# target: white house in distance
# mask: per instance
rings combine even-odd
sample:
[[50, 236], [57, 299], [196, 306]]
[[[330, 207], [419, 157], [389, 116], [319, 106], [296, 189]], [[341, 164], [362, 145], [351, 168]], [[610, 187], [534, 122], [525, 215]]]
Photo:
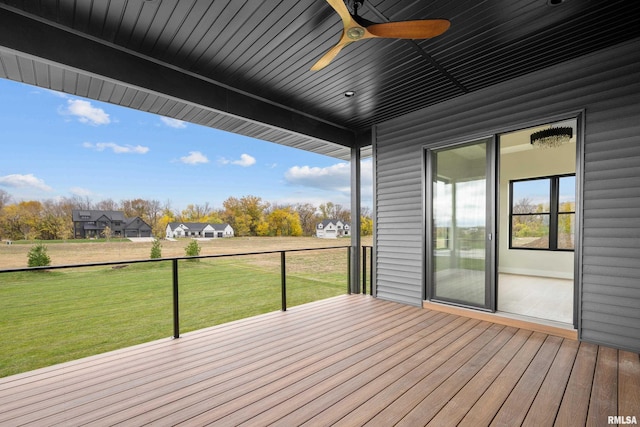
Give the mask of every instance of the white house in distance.
[[180, 238], [184, 237], [197, 238], [223, 238], [234, 237], [234, 229], [228, 224], [214, 224], [204, 223], [182, 222], [172, 222], [167, 225], [166, 232], [166, 238]]
[[333, 238], [350, 236], [350, 225], [346, 224], [339, 220], [335, 220], [327, 219], [318, 224], [316, 228], [316, 236], [319, 238]]

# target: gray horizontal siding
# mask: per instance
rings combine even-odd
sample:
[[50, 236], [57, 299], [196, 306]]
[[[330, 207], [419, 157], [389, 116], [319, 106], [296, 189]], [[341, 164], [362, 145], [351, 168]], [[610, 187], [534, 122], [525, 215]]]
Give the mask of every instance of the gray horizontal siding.
[[584, 340], [640, 352], [640, 101], [640, 39], [613, 48], [580, 58], [433, 106], [377, 126], [375, 150], [376, 174], [377, 291], [379, 297], [414, 304], [422, 297], [424, 256], [422, 241], [423, 204], [422, 147], [447, 141], [470, 140], [527, 125], [560, 114], [585, 111], [585, 137], [582, 194], [583, 208], [581, 244], [582, 260], [581, 291], [579, 309], [580, 337]]
[[422, 182], [420, 177], [422, 166], [420, 159], [415, 157], [415, 152], [410, 144], [404, 146], [391, 143], [381, 150], [389, 155], [383, 155], [385, 162], [376, 161], [376, 216], [377, 220], [376, 237], [376, 246], [385, 248], [384, 253], [376, 253], [376, 296], [380, 298], [413, 305], [420, 305], [422, 300], [422, 265], [421, 258], [422, 237], [420, 232], [422, 220]]

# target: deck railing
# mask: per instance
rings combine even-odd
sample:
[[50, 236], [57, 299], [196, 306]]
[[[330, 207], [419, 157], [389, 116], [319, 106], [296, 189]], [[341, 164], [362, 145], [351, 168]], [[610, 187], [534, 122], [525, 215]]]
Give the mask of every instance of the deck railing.
[[[87, 341], [114, 341], [118, 343], [105, 348], [92, 344], [100, 352], [153, 340], [164, 336], [161, 331], [171, 328], [173, 338], [178, 338], [184, 330], [201, 329], [216, 324], [279, 309], [286, 311], [288, 304], [296, 305], [351, 291], [350, 274], [351, 247], [335, 246], [322, 248], [268, 251], [137, 260], [132, 260], [0, 270], [0, 292], [11, 297], [4, 298], [0, 323], [0, 342], [8, 359], [32, 359], [41, 357], [38, 352], [32, 353], [29, 345], [39, 346], [42, 353], [60, 343], [59, 353], [66, 350], [64, 342], [83, 341], [73, 334], [88, 336]], [[371, 246], [362, 248], [362, 272], [358, 292], [367, 293], [367, 282], [371, 283]], [[239, 312], [236, 318], [216, 319], [217, 313]], [[0, 377], [17, 372], [12, 367], [3, 373], [2, 365], [10, 362], [0, 359]], [[129, 330], [139, 327], [146, 333], [133, 337], [124, 336], [137, 333]], [[108, 337], [94, 337], [93, 329], [98, 329]], [[5, 351], [14, 345], [18, 348], [16, 355]], [[91, 354], [80, 350], [76, 358]], [[243, 311], [242, 305], [248, 305], [253, 311]], [[69, 359], [63, 357], [51, 361], [55, 363]]]
[[[362, 269], [361, 280], [362, 285], [361, 292], [363, 294], [367, 294], [367, 278], [369, 283], [369, 295], [373, 295], [373, 283], [372, 279], [373, 271], [373, 246], [362, 245], [362, 250], [361, 265]], [[369, 257], [367, 257], [367, 252], [369, 253]]]

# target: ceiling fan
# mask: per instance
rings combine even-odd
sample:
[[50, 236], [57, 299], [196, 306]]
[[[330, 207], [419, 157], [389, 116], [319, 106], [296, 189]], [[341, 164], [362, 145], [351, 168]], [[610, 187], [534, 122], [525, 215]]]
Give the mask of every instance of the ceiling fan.
[[450, 27], [450, 22], [445, 19], [437, 19], [402, 21], [383, 23], [374, 23], [357, 16], [357, 9], [365, 0], [353, 0], [353, 7], [354, 13], [352, 15], [343, 0], [326, 0], [342, 19], [344, 29], [339, 42], [324, 55], [311, 67], [312, 71], [320, 70], [328, 65], [346, 45], [356, 41], [373, 38], [425, 39], [435, 37], [445, 32]]

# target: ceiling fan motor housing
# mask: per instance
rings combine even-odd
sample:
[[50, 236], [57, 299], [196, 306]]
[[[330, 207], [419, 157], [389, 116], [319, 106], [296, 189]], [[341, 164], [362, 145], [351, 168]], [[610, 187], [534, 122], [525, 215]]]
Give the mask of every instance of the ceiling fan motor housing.
[[347, 30], [347, 35], [349, 39], [353, 40], [357, 40], [361, 39], [364, 35], [365, 34], [365, 30], [363, 28], [359, 27], [352, 27]]

